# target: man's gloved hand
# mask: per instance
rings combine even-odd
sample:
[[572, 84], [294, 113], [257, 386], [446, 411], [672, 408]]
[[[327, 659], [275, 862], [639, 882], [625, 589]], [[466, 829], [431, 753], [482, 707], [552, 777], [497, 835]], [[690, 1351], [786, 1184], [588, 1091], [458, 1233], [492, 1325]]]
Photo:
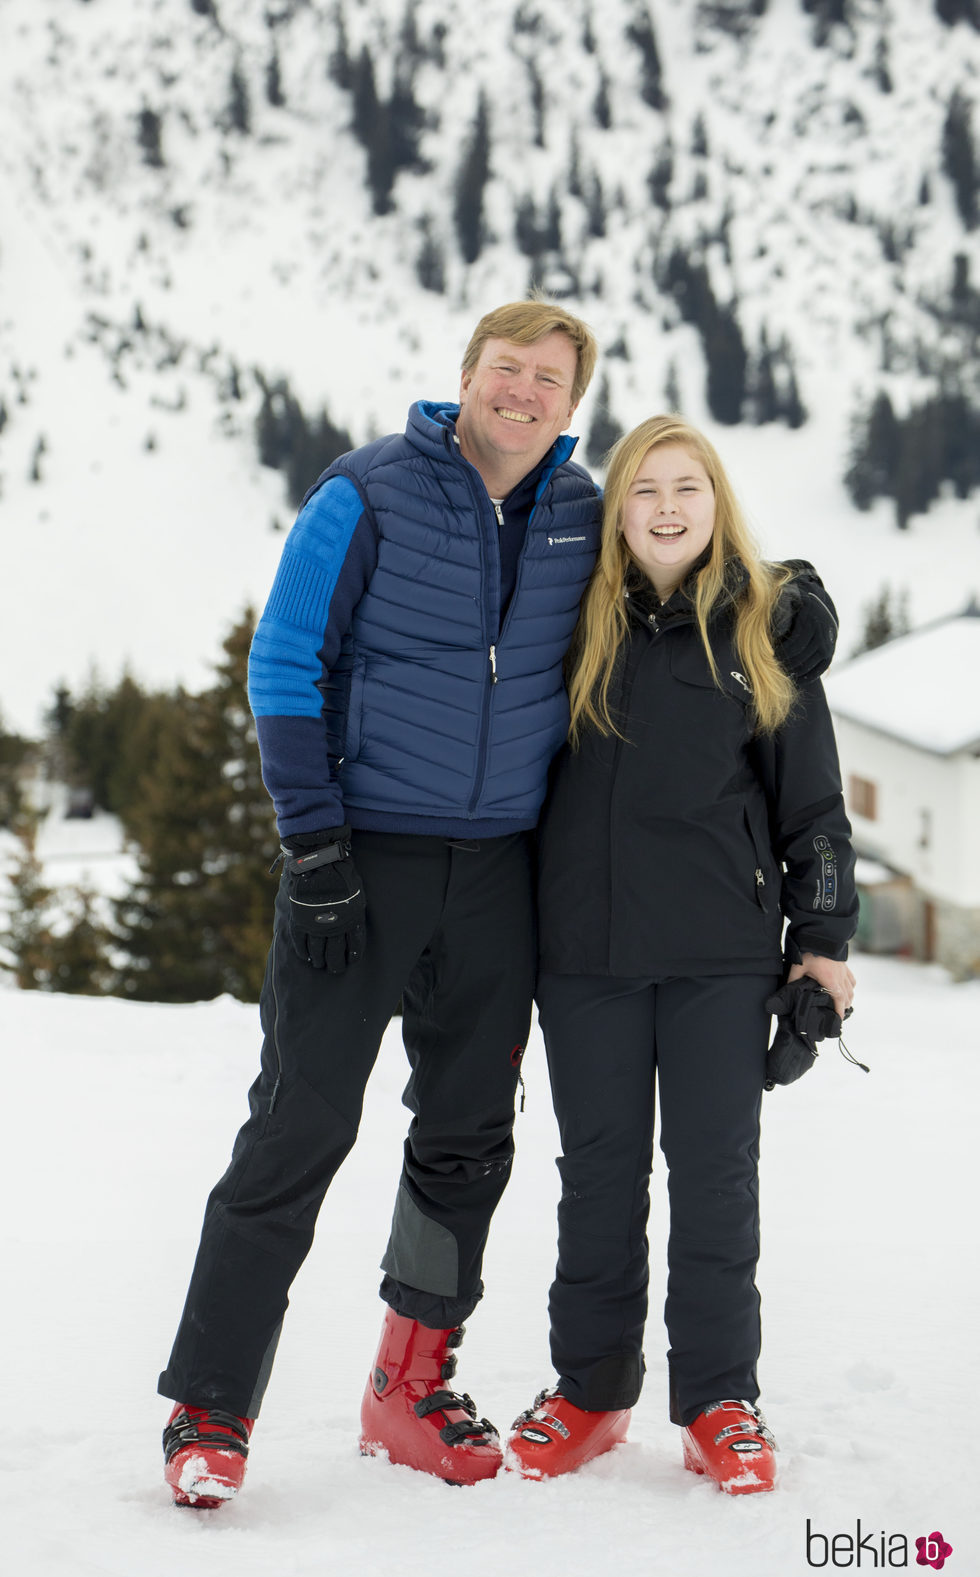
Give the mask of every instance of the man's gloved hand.
[[829, 666], [836, 648], [838, 623], [835, 606], [813, 566], [803, 560], [789, 560], [785, 563], [794, 571], [794, 578], [783, 587], [773, 611], [772, 634], [774, 653], [786, 673], [798, 684], [806, 684], [821, 676]]
[[350, 827], [346, 825], [317, 834], [293, 837], [283, 847], [285, 888], [290, 904], [289, 933], [293, 947], [303, 961], [337, 975], [359, 959], [364, 947], [365, 898], [350, 853]]
[[[765, 1007], [768, 1012], [777, 1016], [777, 1032], [767, 1055], [765, 1087], [769, 1091], [777, 1084], [793, 1083], [812, 1067], [817, 1056], [816, 1041], [828, 1038], [840, 1038], [843, 1022], [836, 1011], [830, 994], [812, 978], [804, 976], [784, 985], [766, 1000]], [[852, 1010], [848, 1008], [844, 1016], [849, 1017]]]

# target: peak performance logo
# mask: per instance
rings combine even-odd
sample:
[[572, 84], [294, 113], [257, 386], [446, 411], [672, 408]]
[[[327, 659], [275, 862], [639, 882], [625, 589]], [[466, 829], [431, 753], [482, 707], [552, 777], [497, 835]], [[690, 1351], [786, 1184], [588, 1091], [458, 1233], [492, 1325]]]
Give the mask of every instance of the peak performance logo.
[[584, 543], [587, 539], [585, 535], [549, 535], [547, 539], [549, 546], [554, 546], [579, 543]]

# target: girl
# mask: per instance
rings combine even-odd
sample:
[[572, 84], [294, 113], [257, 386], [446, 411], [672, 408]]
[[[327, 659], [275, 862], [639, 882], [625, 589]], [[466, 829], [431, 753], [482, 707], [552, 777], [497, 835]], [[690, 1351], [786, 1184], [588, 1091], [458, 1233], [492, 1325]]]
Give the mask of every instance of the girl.
[[[857, 907], [832, 725], [819, 681], [795, 685], [773, 655], [773, 608], [795, 569], [761, 561], [717, 455], [706, 438], [675, 415], [645, 421], [616, 445], [609, 462], [601, 554], [585, 597], [570, 660], [571, 727], [541, 831], [539, 1008], [562, 1143], [558, 1265], [550, 1297], [552, 1359], [560, 1379], [517, 1421], [509, 1448], [509, 1465], [529, 1478], [566, 1473], [624, 1439], [643, 1376], [642, 1338], [647, 1309], [649, 1196], [656, 1078], [661, 1101], [661, 1143], [669, 1173], [670, 1223], [666, 1312], [671, 1419], [683, 1428], [684, 1463], [732, 1493], [773, 1488], [775, 1444], [758, 1410], [759, 1297], [757, 1292], [759, 1120], [770, 1025], [765, 1000], [784, 982], [807, 974], [826, 988], [843, 1016], [855, 984], [846, 959]], [[801, 579], [802, 617], [819, 580]]]

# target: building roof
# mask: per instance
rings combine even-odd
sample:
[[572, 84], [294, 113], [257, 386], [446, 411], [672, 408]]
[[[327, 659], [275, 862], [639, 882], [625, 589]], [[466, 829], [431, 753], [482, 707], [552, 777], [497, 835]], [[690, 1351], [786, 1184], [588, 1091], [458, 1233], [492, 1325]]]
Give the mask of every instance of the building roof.
[[948, 755], [980, 745], [980, 611], [971, 606], [967, 611], [895, 639], [832, 670], [823, 683], [833, 713], [938, 755]]

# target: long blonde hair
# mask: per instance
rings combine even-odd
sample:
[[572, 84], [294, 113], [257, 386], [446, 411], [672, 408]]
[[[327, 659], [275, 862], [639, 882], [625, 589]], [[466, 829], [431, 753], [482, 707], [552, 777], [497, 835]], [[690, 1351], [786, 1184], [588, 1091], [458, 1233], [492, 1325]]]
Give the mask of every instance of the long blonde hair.
[[[786, 720], [796, 697], [795, 685], [774, 657], [771, 634], [773, 608], [784, 585], [793, 577], [791, 568], [764, 562], [748, 528], [718, 454], [706, 437], [675, 414], [650, 417], [619, 440], [610, 453], [604, 499], [602, 538], [598, 559], [584, 597], [569, 655], [570, 741], [577, 747], [586, 723], [604, 733], [619, 732], [609, 710], [609, 688], [617, 653], [628, 634], [626, 587], [630, 571], [637, 567], [622, 532], [625, 499], [642, 462], [652, 448], [677, 444], [702, 463], [712, 487], [716, 506], [708, 561], [696, 573], [692, 594], [694, 612], [712, 675], [720, 688], [720, 680], [709, 636], [709, 622], [727, 604], [735, 609], [734, 641], [738, 659], [751, 687], [756, 729], [770, 734]], [[736, 558], [745, 569], [745, 581], [734, 587], [726, 566]]]

